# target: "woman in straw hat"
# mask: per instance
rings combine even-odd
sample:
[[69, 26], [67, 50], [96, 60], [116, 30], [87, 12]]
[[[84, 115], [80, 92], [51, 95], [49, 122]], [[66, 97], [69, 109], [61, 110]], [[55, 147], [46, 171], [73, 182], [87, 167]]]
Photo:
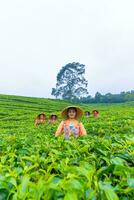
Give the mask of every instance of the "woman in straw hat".
[[97, 118], [101, 115], [100, 114], [98, 110], [93, 110], [92, 112], [94, 117]]
[[64, 135], [65, 139], [69, 139], [73, 134], [77, 139], [77, 137], [87, 135], [86, 131], [83, 125], [79, 120], [83, 114], [83, 112], [81, 108], [74, 106], [71, 106], [67, 107], [63, 110], [61, 114], [64, 119], [65, 120], [61, 122], [55, 134], [56, 137], [60, 136], [64, 131]]
[[58, 118], [56, 114], [52, 114], [49, 119], [48, 123], [51, 124], [55, 124], [57, 122], [57, 118]]
[[42, 113], [38, 115], [35, 120], [35, 126], [42, 124], [44, 124], [46, 119], [46, 115], [43, 113]]
[[85, 111], [85, 115], [86, 117], [90, 117], [90, 112], [89, 111]]

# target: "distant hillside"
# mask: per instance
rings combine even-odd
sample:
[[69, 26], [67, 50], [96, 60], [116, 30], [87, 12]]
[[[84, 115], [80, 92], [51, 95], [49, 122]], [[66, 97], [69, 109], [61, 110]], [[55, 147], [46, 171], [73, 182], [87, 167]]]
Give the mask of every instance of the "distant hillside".
[[[0, 108], [3, 107], [5, 107], [11, 109], [27, 109], [35, 111], [42, 111], [47, 110], [47, 112], [51, 112], [57, 110], [55, 111], [60, 111], [65, 107], [69, 105], [72, 105], [72, 103], [67, 101], [54, 99], [41, 98], [33, 97], [16, 96], [14, 95], [6, 95], [0, 94]], [[80, 105], [84, 108], [92, 108], [101, 107], [107, 105], [118, 105], [129, 106], [134, 106], [134, 101], [130, 102], [129, 102], [117, 104], [102, 104], [104, 103], [98, 104], [78, 104]]]
[[0, 95], [0, 108], [2, 107], [10, 109], [19, 109], [24, 110], [39, 111], [41, 112], [47, 110], [47, 112], [51, 112], [56, 110], [59, 111], [66, 106], [71, 105], [69, 102], [61, 101], [63, 100], [47, 99], [43, 98], [27, 97], [22, 96], [6, 95]]

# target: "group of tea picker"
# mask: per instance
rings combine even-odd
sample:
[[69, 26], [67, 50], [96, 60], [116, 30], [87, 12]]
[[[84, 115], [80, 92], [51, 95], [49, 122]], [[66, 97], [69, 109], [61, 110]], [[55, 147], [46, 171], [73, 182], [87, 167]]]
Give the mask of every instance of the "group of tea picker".
[[87, 117], [91, 116], [92, 113], [95, 118], [96, 118], [100, 116], [100, 114], [98, 110], [93, 110], [92, 112], [86, 111], [85, 112], [85, 116]]
[[[46, 121], [46, 117], [45, 113], [42, 113], [38, 115], [35, 120], [35, 126], [39, 125], [40, 124], [44, 124]], [[49, 119], [48, 122], [50, 124], [55, 124], [56, 123], [58, 118], [56, 114], [52, 114]]]
[[[59, 137], [60, 135], [64, 134], [64, 138], [66, 139], [70, 139], [71, 136], [73, 136], [76, 138], [83, 136], [86, 136], [87, 134], [86, 130], [83, 124], [80, 120], [83, 115], [85, 115], [85, 117], [90, 117], [92, 113], [93, 117], [97, 118], [101, 115], [100, 114], [98, 110], [94, 110], [91, 112], [87, 111], [86, 110], [84, 114], [83, 110], [79, 107], [75, 106], [69, 106], [65, 108], [64, 108], [62, 112], [61, 111], [61, 115], [63, 119], [59, 125], [56, 131], [55, 136], [55, 137]], [[45, 113], [42, 113], [38, 115], [35, 120], [35, 126], [39, 125], [40, 124], [44, 124], [46, 121], [46, 117]], [[48, 123], [50, 124], [54, 124], [58, 122], [58, 117], [56, 114], [52, 114], [49, 118]]]

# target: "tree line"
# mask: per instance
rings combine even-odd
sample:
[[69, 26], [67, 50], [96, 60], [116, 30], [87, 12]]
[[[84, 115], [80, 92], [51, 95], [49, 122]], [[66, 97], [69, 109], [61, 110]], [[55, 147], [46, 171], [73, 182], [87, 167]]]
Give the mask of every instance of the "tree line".
[[134, 90], [131, 91], [123, 92], [122, 92], [118, 94], [113, 94], [109, 93], [102, 95], [101, 93], [97, 92], [96, 93], [94, 97], [90, 96], [90, 95], [84, 98], [85, 97], [78, 99], [76, 99], [75, 102], [82, 103], [87, 103], [85, 104], [92, 103], [121, 103], [130, 101], [134, 101]]
[[84, 76], [85, 74], [85, 65], [81, 64], [77, 62], [72, 62], [74, 63], [69, 63], [61, 68], [61, 69], [57, 75], [57, 80], [56, 87], [54, 88], [52, 88], [52, 92], [51, 94], [57, 98], [58, 98], [71, 101], [73, 102], [84, 103], [118, 103], [130, 101], [134, 101], [134, 90], [129, 91], [125, 92], [121, 92], [120, 94], [114, 94], [108, 93], [104, 95], [98, 92], [97, 91], [94, 97], [93, 97], [90, 95], [89, 94], [88, 89], [87, 91], [88, 82]]

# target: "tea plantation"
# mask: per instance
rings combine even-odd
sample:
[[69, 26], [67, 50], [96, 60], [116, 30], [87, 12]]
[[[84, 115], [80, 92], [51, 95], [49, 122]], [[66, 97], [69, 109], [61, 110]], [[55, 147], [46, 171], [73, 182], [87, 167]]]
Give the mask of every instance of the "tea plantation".
[[[85, 110], [89, 110], [98, 109], [101, 113], [100, 118], [96, 119], [92, 116], [88, 118], [84, 117], [82, 119], [88, 135], [77, 139], [73, 138], [70, 140], [65, 141], [63, 137], [55, 138], [54, 134], [58, 125], [61, 120], [60, 115], [60, 111], [71, 103], [63, 101], [39, 98], [34, 98], [0, 95], [0, 200], [63, 200], [134, 200], [134, 102], [122, 104], [102, 104], [80, 105]], [[34, 127], [34, 118], [41, 112], [45, 112], [48, 118], [50, 114], [55, 113], [59, 115], [59, 122], [54, 125], [46, 124]]]

